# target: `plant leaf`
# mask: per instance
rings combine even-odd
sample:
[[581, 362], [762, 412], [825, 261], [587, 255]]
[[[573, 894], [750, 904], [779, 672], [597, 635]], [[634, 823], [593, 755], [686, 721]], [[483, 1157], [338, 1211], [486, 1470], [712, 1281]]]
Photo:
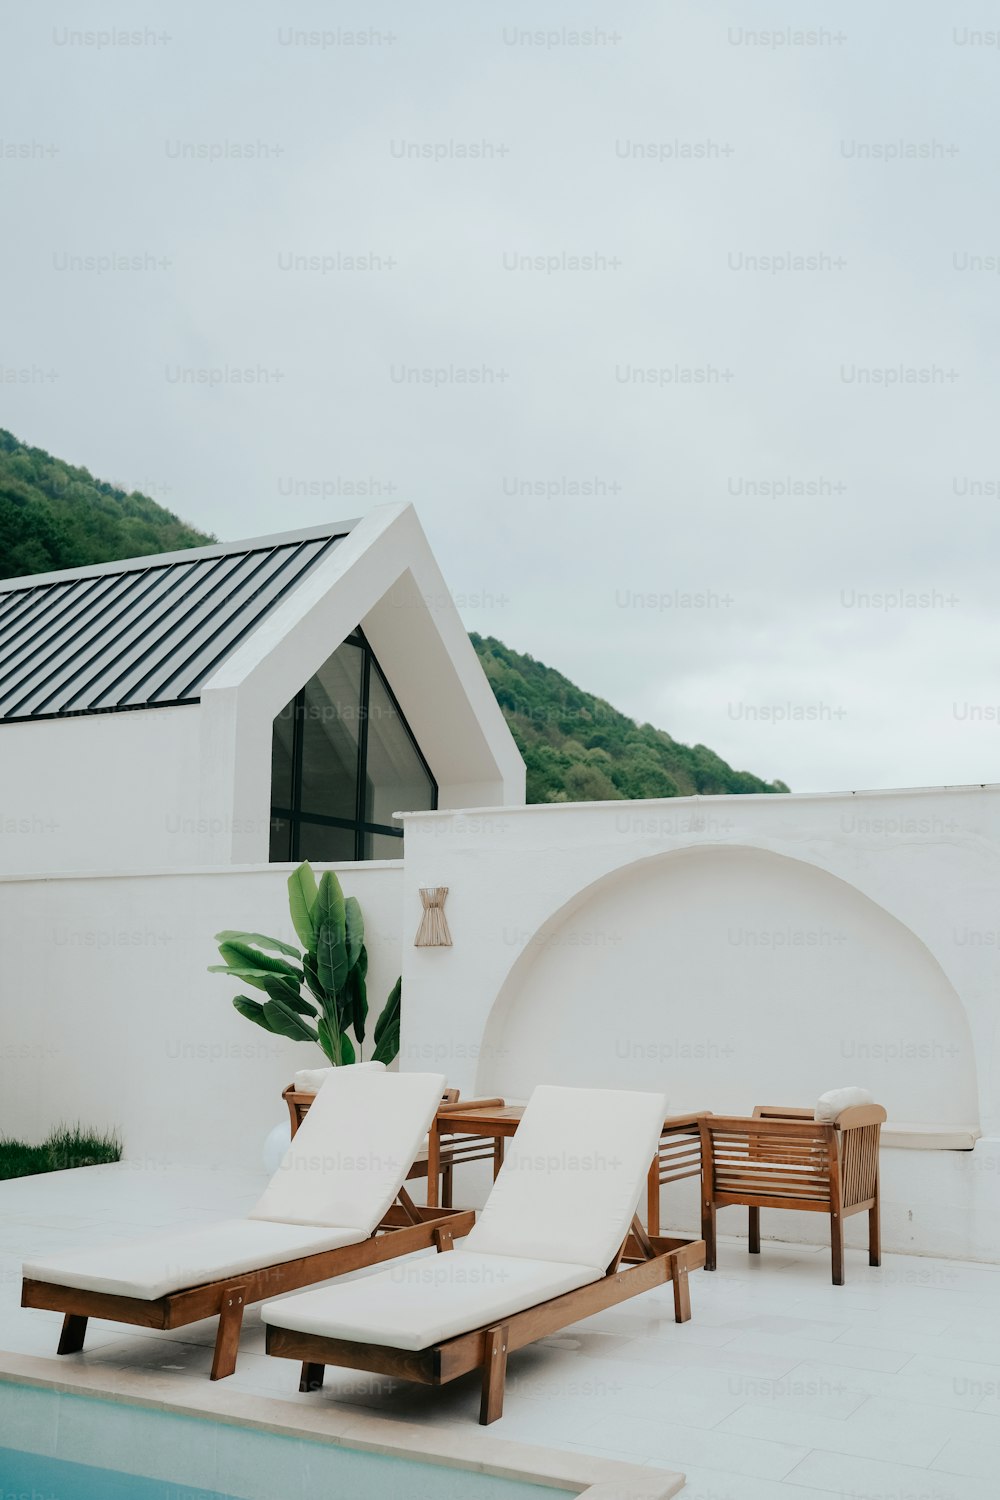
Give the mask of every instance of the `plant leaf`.
[[345, 918], [347, 951], [349, 968], [353, 969], [364, 949], [364, 920], [360, 905], [356, 898], [352, 896], [345, 899]]
[[348, 988], [351, 999], [351, 1012], [350, 1021], [359, 1044], [363, 1043], [365, 1035], [365, 1023], [368, 1012], [366, 986], [367, 964], [367, 953], [363, 944], [358, 959], [348, 976]]
[[305, 978], [302, 970], [287, 962], [287, 960], [258, 950], [240, 942], [225, 941], [219, 945], [219, 951], [224, 961], [232, 968], [238, 971], [245, 969], [251, 972], [266, 972], [286, 975], [300, 982]]
[[342, 1034], [341, 1039], [342, 1059], [341, 1057], [342, 1065], [346, 1065], [355, 1063], [356, 1057], [353, 1045], [349, 1036]]
[[339, 994], [346, 981], [348, 969], [345, 904], [342, 889], [334, 871], [325, 871], [320, 881], [316, 903], [312, 913], [316, 939], [315, 947], [318, 977], [327, 993]]
[[270, 1029], [274, 1032], [294, 1040], [317, 1041], [317, 1035], [282, 999], [272, 998], [264, 1004], [263, 1011]]
[[288, 978], [289, 983], [293, 982], [289, 976], [276, 975], [268, 970], [251, 968], [246, 966], [238, 966], [214, 965], [209, 967], [209, 972], [217, 972], [224, 973], [232, 977], [262, 990], [266, 990], [266, 980]]
[[281, 1001], [297, 1014], [315, 1017], [317, 1013], [316, 1008], [300, 992], [298, 988], [287, 979], [275, 976], [264, 980], [263, 987], [270, 998]]
[[388, 1064], [398, 1055], [400, 1038], [401, 983], [401, 977], [396, 983], [376, 1023], [374, 1032], [375, 1048], [372, 1060]]
[[303, 958], [303, 965], [305, 980], [313, 995], [325, 1006], [329, 998], [319, 980], [316, 965], [315, 956], [307, 952]]
[[265, 1015], [263, 1005], [247, 997], [240, 995], [234, 997], [232, 1002], [235, 1009], [243, 1016], [259, 1025], [268, 1031], [272, 1029]]
[[215, 934], [215, 941], [219, 943], [228, 942], [238, 942], [245, 945], [252, 944], [265, 949], [271, 949], [285, 954], [301, 963], [301, 955], [300, 950], [279, 940], [257, 933], [250, 933], [226, 930]]
[[317, 897], [317, 888], [314, 874], [308, 861], [304, 861], [288, 878], [289, 904], [293, 926], [304, 948], [310, 952], [315, 951], [315, 934], [312, 913]]

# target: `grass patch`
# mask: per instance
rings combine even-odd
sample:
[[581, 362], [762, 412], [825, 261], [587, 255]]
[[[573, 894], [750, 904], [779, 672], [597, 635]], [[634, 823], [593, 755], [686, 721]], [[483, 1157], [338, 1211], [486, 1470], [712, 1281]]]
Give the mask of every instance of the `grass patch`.
[[0, 1138], [0, 1181], [42, 1173], [119, 1161], [122, 1154], [122, 1143], [117, 1132], [85, 1132], [79, 1125], [75, 1127], [58, 1126], [41, 1145], [31, 1145], [13, 1138]]

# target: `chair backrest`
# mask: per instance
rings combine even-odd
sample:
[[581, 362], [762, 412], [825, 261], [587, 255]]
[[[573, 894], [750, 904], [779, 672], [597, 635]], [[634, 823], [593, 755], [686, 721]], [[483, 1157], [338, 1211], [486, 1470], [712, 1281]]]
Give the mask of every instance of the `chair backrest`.
[[840, 1203], [845, 1209], [873, 1198], [877, 1193], [880, 1129], [887, 1112], [876, 1103], [846, 1107], [834, 1121], [815, 1121], [813, 1110], [797, 1107], [755, 1105], [752, 1118], [707, 1116], [702, 1126], [706, 1172], [711, 1174], [712, 1193], [832, 1204], [839, 1187]]
[[836, 1160], [835, 1126], [816, 1122], [809, 1117], [757, 1115], [753, 1118], [707, 1115], [701, 1121], [704, 1167], [710, 1177], [711, 1193], [739, 1197], [785, 1199], [826, 1204], [831, 1201], [831, 1162]]
[[656, 1150], [667, 1107], [665, 1094], [628, 1091], [540, 1086], [535, 1089], [516, 1132], [508, 1144], [505, 1162], [477, 1223], [461, 1247], [470, 1251], [586, 1266], [603, 1273], [619, 1249], [627, 1233]]
[[394, 1200], [425, 1137], [441, 1098], [445, 1080], [441, 1074], [394, 1073], [345, 1065], [324, 1081], [264, 1194], [250, 1213], [250, 1218], [357, 1229], [361, 1237], [371, 1234]]

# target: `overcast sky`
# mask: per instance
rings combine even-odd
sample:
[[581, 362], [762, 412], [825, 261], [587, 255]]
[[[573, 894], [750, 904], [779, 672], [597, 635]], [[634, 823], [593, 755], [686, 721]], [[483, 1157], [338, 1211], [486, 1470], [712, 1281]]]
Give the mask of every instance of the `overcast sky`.
[[777, 3], [459, 4], [65, 3], [1, 3], [0, 118], [3, 426], [101, 477], [144, 490], [198, 526], [231, 539], [362, 514], [381, 500], [414, 502], [468, 626], [531, 653], [634, 716], [800, 791], [1000, 780], [998, 637], [1000, 15], [994, 5]]

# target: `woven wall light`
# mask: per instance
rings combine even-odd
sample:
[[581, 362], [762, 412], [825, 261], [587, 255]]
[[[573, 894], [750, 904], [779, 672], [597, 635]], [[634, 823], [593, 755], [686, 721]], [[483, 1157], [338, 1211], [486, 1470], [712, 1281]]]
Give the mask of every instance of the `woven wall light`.
[[443, 909], [448, 892], [448, 887], [420, 888], [420, 895], [423, 908], [423, 915], [414, 942], [415, 947], [452, 946], [452, 939]]

